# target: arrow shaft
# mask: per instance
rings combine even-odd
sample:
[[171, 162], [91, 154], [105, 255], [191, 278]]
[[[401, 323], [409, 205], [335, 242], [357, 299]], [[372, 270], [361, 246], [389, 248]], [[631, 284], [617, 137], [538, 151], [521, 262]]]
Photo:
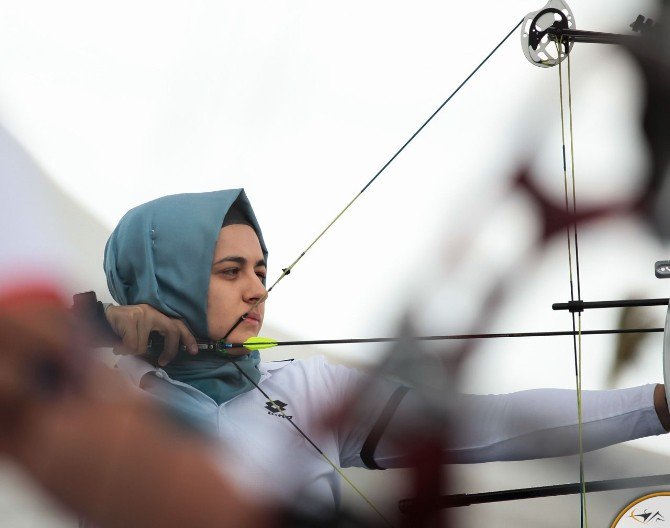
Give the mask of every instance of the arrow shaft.
[[[287, 341], [270, 341], [264, 342], [260, 341], [253, 343], [257, 345], [292, 346], [350, 344], [381, 343], [391, 343], [405, 341], [431, 341], [454, 340], [481, 339], [510, 338], [547, 337], [586, 335], [599, 335], [645, 333], [662, 333], [664, 328], [633, 328], [629, 329], [614, 329], [571, 331], [527, 332], [505, 333], [488, 333], [421, 336], [410, 338], [387, 337], [340, 339], [305, 340]], [[239, 348], [244, 347], [245, 343], [224, 343], [223, 348]]]

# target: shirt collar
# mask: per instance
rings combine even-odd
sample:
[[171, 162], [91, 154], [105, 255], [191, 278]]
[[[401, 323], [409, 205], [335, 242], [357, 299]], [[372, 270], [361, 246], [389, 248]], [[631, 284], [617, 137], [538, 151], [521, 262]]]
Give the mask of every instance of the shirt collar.
[[259, 365], [259, 369], [263, 377], [264, 376], [270, 377], [272, 372], [279, 370], [285, 367], [290, 364], [295, 360], [291, 359], [287, 359], [285, 360], [274, 361], [268, 362], [261, 362]]
[[142, 377], [150, 372], [158, 372], [159, 368], [155, 367], [146, 361], [138, 357], [130, 355], [123, 356], [117, 361], [116, 366], [119, 370], [129, 378], [133, 386], [139, 387]]
[[[161, 372], [163, 378], [171, 382], [176, 382], [167, 375], [163, 369], [153, 366], [145, 360], [139, 357], [130, 355], [125, 355], [118, 360], [116, 365], [130, 380], [133, 385], [139, 387], [143, 377], [150, 372], [154, 373]], [[272, 377], [272, 373], [285, 367], [293, 361], [292, 359], [278, 361], [264, 362], [259, 363], [259, 370], [261, 373], [261, 382]]]

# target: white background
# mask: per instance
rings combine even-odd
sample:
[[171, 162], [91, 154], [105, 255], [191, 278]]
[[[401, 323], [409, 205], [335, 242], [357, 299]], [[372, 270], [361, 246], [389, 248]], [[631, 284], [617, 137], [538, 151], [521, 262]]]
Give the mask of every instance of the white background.
[[[341, 2], [287, 1], [98, 2], [66, 1], [0, 2], [0, 119], [60, 186], [111, 230], [128, 208], [165, 194], [245, 187], [270, 247], [270, 280], [289, 264], [525, 13], [542, 8], [541, 2]], [[529, 164], [539, 184], [560, 203], [562, 188], [557, 69], [538, 69], [524, 60], [517, 32], [276, 289], [268, 302], [268, 324], [300, 339], [392, 335], [401, 314], [410, 311], [420, 332], [439, 334], [469, 330], [483, 292], [503, 274], [511, 277], [508, 300], [489, 320], [479, 320], [482, 331], [521, 331], [569, 329], [568, 315], [553, 313], [550, 304], [568, 298], [566, 242], [561, 236], [541, 252], [534, 252], [539, 220], [529, 201], [509, 192], [511, 179], [522, 164]], [[648, 161], [638, 125], [640, 85], [631, 62], [608, 46], [577, 45], [572, 66], [578, 196], [582, 207], [627, 199], [640, 184]], [[653, 261], [670, 257], [670, 248], [656, 241], [638, 219], [618, 216], [581, 229], [582, 291], [584, 300], [670, 295], [670, 284], [653, 278]], [[497, 392], [544, 386], [574, 387], [571, 340], [545, 339], [487, 342], [473, 358], [460, 382], [466, 391]], [[574, 1], [571, 5], [579, 28], [623, 32], [639, 13], [653, 15], [647, 2]], [[584, 388], [605, 388], [614, 338], [584, 338]], [[661, 381], [660, 336], [651, 336], [638, 362], [618, 383], [622, 385]], [[368, 345], [330, 349], [358, 363], [377, 357], [381, 348]], [[613, 327], [617, 312], [587, 312], [584, 328]], [[662, 324], [664, 308], [655, 308], [655, 324]]]

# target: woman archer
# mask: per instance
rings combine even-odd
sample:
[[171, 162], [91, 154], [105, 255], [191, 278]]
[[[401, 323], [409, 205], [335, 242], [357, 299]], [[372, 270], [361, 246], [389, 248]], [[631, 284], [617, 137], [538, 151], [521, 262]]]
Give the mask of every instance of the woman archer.
[[[196, 338], [241, 343], [260, 332], [263, 323], [267, 253], [261, 230], [243, 189], [212, 192], [166, 196], [134, 208], [124, 216], [106, 244], [104, 265], [110, 291], [120, 306], [109, 306], [105, 313], [110, 326], [124, 342], [114, 350], [123, 355], [117, 367], [132, 382], [156, 398], [192, 417], [219, 439], [226, 456], [227, 471], [243, 489], [284, 501], [299, 495], [309, 498], [302, 503], [324, 510], [332, 510], [339, 502], [339, 482], [334, 466], [384, 468], [403, 466], [406, 455], [391, 439], [405, 427], [417, 404], [413, 391], [390, 381], [375, 379], [374, 399], [365, 402], [355, 419], [324, 428], [323, 413], [371, 381], [365, 374], [315, 358], [305, 361], [262, 363], [257, 352], [233, 348], [227, 356], [197, 349]], [[539, 389], [503, 395], [457, 395], [459, 432], [445, 449], [449, 461], [464, 463], [541, 458], [575, 454], [578, 449], [578, 426], [574, 390]], [[670, 427], [670, 417], [662, 385], [647, 385], [628, 389], [583, 392], [583, 446], [586, 451], [637, 438], [665, 433]], [[146, 352], [151, 331], [160, 333], [166, 338], [163, 352]], [[375, 428], [383, 414], [386, 421], [383, 435]], [[235, 327], [242, 313], [249, 315]]]

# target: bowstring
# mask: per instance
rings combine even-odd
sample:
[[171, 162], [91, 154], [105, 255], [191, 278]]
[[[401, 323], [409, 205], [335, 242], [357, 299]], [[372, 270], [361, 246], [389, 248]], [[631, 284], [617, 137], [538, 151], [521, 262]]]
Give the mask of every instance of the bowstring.
[[257, 300], [235, 323], [222, 339], [225, 340], [246, 318], [251, 311], [267, 299], [268, 295], [292, 270], [306, 254], [331, 228], [393, 162], [465, 85], [522, 24], [524, 20], [523, 17], [471, 72], [420, 126], [362, 188], [308, 245], [286, 268], [282, 268], [282, 272], [267, 290], [265, 295]]
[[365, 502], [384, 522], [388, 526], [392, 528], [394, 526], [381, 511], [375, 505], [344, 473], [327, 455], [293, 420], [291, 416], [286, 415], [282, 408], [278, 406], [272, 398], [249, 376], [233, 361], [232, 363], [242, 375], [258, 389], [266, 399], [270, 406], [282, 415], [294, 428], [319, 454], [337, 473]]
[[458, 86], [419, 127], [363, 187], [301, 253], [288, 267], [282, 269], [282, 273], [278, 278], [268, 289], [268, 293], [284, 278], [291, 273], [293, 268], [305, 255], [325, 234], [377, 179], [421, 132], [465, 85], [489, 59], [522, 24], [524, 20], [523, 17], [472, 71]]
[[[455, 89], [421, 125], [410, 137], [377, 172], [366, 184], [300, 254], [288, 267], [282, 269], [282, 273], [278, 278], [267, 290], [234, 324], [219, 341], [225, 341], [230, 335], [247, 317], [250, 312], [267, 299], [270, 292], [281, 280], [291, 273], [292, 269], [305, 255], [345, 213], [420, 133], [451, 100], [521, 25], [525, 19], [522, 18]], [[291, 420], [286, 418], [289, 422], [326, 461], [384, 521], [387, 525], [392, 526], [371, 500], [364, 495], [305, 433]], [[274, 408], [278, 408], [257, 383], [248, 376], [233, 362], [237, 368], [268, 400]], [[281, 415], [286, 416], [280, 409]]]
[[[570, 224], [566, 224], [566, 233], [568, 249], [569, 277], [570, 295], [571, 301], [575, 302], [575, 285], [577, 290], [577, 299], [581, 301], [581, 287], [579, 259], [575, 169], [574, 156], [574, 143], [571, 86], [571, 71], [570, 48], [566, 50], [567, 60], [567, 84], [568, 114], [570, 149], [570, 168], [571, 184], [569, 186], [566, 153], [565, 130], [565, 119], [562, 64], [561, 55], [564, 42], [561, 38], [556, 43], [559, 56], [558, 66], [559, 74], [559, 88], [564, 189], [565, 206], [566, 212], [570, 215], [570, 193], [572, 200], [572, 219], [573, 235], [571, 239]], [[580, 310], [576, 315], [573, 310], [571, 314], [573, 333], [573, 346], [577, 402], [578, 424], [578, 437], [580, 488], [580, 527], [588, 528], [588, 521], [584, 467], [582, 405], [582, 315]], [[572, 251], [574, 245], [574, 266]]]

